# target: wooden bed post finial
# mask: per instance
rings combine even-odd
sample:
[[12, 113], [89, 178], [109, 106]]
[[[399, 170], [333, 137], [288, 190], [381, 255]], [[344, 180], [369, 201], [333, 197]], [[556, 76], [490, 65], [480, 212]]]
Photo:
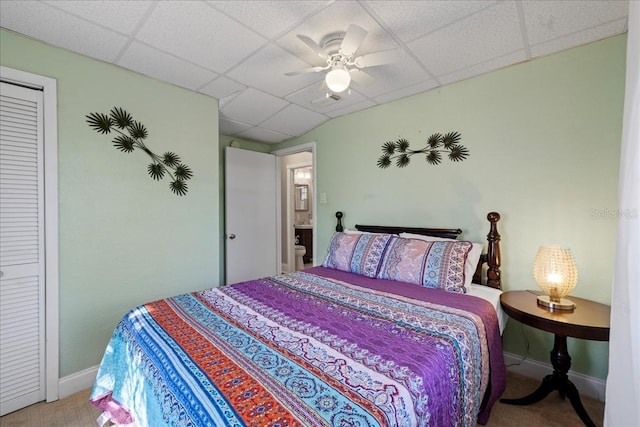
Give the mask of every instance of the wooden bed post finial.
[[337, 223], [336, 228], [335, 227], [336, 232], [343, 232], [344, 228], [342, 224], [342, 220], [343, 214], [341, 211], [337, 211], [335, 215], [337, 219]]
[[490, 223], [490, 230], [487, 236], [488, 243], [487, 260], [488, 267], [487, 276], [487, 285], [494, 288], [501, 289], [501, 273], [500, 269], [501, 261], [500, 246], [499, 244], [501, 237], [497, 230], [497, 223], [500, 219], [500, 214], [496, 212], [491, 212], [486, 216]]

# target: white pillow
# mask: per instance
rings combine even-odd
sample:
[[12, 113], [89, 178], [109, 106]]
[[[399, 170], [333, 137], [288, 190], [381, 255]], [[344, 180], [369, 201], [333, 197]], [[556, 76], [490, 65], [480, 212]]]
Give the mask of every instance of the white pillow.
[[420, 240], [429, 241], [458, 241], [457, 239], [447, 238], [432, 236], [418, 234], [408, 233], [401, 233], [400, 232], [399, 237], [404, 238], [416, 239]]
[[348, 234], [377, 234], [375, 235], [382, 234], [386, 234], [397, 235], [393, 233], [373, 232], [369, 232], [361, 231], [353, 229], [343, 229], [343, 233]]
[[358, 230], [345, 229], [342, 231], [346, 234], [364, 234], [366, 233]]
[[[473, 280], [474, 275], [481, 256], [482, 255], [483, 245], [479, 243], [470, 242], [472, 243], [472, 247], [467, 256], [464, 269], [465, 279], [464, 286], [467, 290]], [[445, 238], [409, 233], [400, 233], [398, 237], [410, 239], [417, 239], [427, 241], [458, 241], [455, 239]]]

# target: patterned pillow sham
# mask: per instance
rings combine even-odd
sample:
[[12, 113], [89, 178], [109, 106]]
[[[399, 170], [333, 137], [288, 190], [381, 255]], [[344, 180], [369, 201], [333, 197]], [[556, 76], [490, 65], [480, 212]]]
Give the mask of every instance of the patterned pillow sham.
[[[469, 287], [472, 281], [480, 259], [483, 249], [483, 244], [472, 242], [472, 247], [466, 259], [465, 266], [465, 284], [464, 282], [465, 289]], [[398, 237], [430, 241], [457, 241], [456, 239], [440, 238], [438, 237], [421, 235], [409, 233], [400, 233]]]
[[363, 275], [368, 277], [375, 278], [378, 273], [383, 256], [392, 235], [388, 234], [373, 234], [369, 233], [359, 234], [350, 234], [339, 232], [332, 237], [329, 247], [328, 252], [323, 264], [323, 267], [331, 268]]
[[428, 241], [395, 237], [389, 243], [378, 273], [378, 278], [412, 283], [427, 287], [438, 288], [455, 293], [466, 293], [465, 282], [465, 262], [473, 243], [465, 241]]

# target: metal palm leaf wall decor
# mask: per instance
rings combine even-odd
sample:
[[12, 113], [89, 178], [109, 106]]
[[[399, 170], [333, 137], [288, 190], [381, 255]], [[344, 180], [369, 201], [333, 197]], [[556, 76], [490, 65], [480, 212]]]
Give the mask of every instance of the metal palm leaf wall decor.
[[133, 152], [137, 147], [145, 152], [153, 161], [147, 168], [150, 177], [156, 180], [160, 180], [168, 175], [172, 181], [169, 186], [172, 192], [181, 196], [185, 195], [188, 191], [187, 182], [193, 175], [192, 170], [182, 162], [179, 156], [172, 152], [167, 152], [160, 156], [148, 149], [144, 142], [149, 134], [143, 124], [134, 120], [130, 114], [122, 108], [113, 107], [108, 115], [103, 113], [91, 113], [86, 116], [87, 122], [91, 128], [99, 133], [108, 134], [113, 131], [117, 134], [112, 141], [115, 148], [125, 153]]
[[450, 132], [446, 134], [436, 133], [430, 136], [427, 140], [426, 146], [418, 150], [413, 150], [409, 148], [409, 141], [403, 138], [394, 141], [385, 142], [382, 146], [383, 155], [377, 160], [377, 166], [383, 169], [389, 167], [395, 159], [395, 165], [400, 168], [406, 167], [410, 162], [411, 156], [418, 154], [424, 154], [426, 162], [433, 165], [440, 164], [445, 153], [451, 161], [457, 162], [465, 160], [469, 155], [469, 150], [460, 144], [461, 134], [457, 132]]

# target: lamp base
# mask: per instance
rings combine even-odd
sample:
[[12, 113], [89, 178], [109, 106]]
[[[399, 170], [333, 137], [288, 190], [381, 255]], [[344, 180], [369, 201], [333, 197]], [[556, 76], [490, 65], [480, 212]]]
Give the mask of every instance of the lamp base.
[[558, 301], [552, 301], [548, 295], [539, 295], [537, 299], [538, 304], [548, 308], [552, 310], [574, 310], [576, 306], [574, 302], [568, 299], [562, 298]]

